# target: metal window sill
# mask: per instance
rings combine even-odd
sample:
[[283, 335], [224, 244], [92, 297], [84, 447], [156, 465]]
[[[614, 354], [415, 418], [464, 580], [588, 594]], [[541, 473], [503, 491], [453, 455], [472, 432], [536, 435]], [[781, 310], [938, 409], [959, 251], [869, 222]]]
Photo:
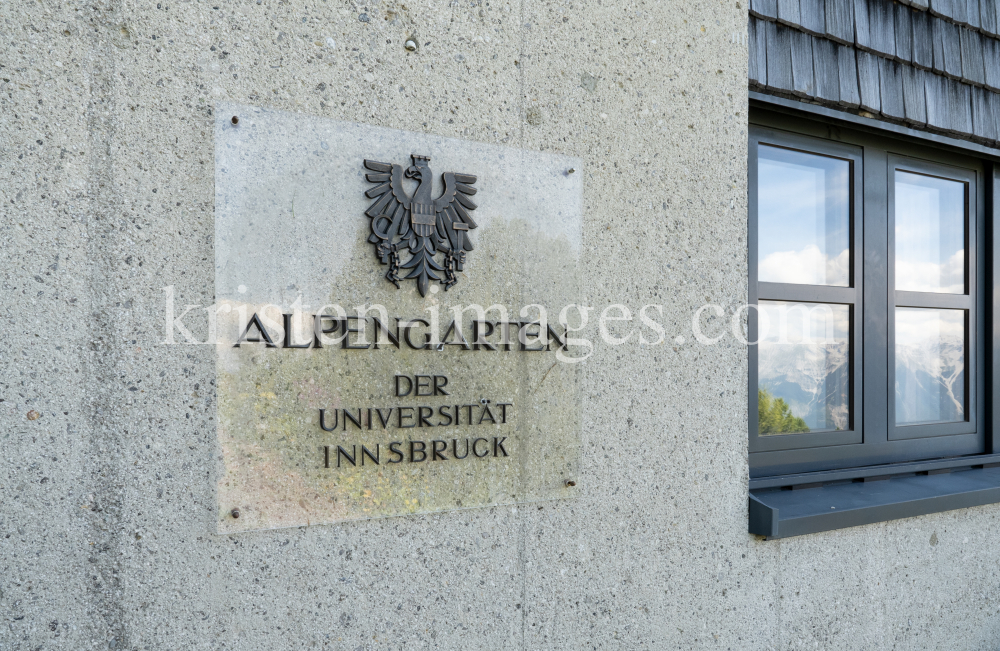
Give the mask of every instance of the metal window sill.
[[752, 490], [749, 497], [749, 532], [772, 539], [784, 538], [1000, 502], [1000, 467], [989, 467], [916, 474], [884, 478], [855, 479], [810, 488], [792, 489], [771, 488]]

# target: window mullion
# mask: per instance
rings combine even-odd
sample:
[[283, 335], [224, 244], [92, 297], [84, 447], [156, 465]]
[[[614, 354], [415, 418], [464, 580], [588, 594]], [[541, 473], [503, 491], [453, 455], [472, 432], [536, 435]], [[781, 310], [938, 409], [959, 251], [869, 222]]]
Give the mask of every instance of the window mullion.
[[888, 383], [889, 352], [893, 347], [888, 326], [890, 310], [894, 299], [894, 267], [891, 257], [893, 237], [888, 225], [888, 209], [894, 198], [889, 178], [887, 150], [869, 146], [864, 149], [863, 182], [864, 188], [860, 195], [863, 201], [863, 266], [862, 335], [859, 339], [862, 346], [864, 410], [862, 414], [865, 445], [883, 443], [888, 441], [888, 423], [894, 421], [894, 403], [889, 400]]

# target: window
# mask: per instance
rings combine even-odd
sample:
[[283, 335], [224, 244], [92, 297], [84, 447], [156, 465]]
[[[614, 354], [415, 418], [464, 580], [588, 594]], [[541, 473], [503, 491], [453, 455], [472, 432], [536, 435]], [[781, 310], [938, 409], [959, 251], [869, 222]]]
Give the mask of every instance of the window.
[[986, 453], [984, 398], [984, 277], [985, 164], [979, 160], [925, 144], [832, 126], [824, 123], [758, 112], [751, 127], [749, 147], [749, 299], [752, 306], [749, 321], [749, 405], [751, 478]]

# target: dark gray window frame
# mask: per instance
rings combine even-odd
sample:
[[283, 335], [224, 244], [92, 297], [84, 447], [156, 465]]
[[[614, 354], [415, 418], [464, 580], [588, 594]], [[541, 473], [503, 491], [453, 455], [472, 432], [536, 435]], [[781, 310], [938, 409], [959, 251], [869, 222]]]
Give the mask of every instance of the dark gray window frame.
[[[755, 456], [772, 456], [770, 468], [752, 467], [750, 483], [749, 532], [778, 538], [965, 507], [1000, 502], [1000, 455], [995, 446], [993, 432], [1000, 430], [1000, 382], [993, 381], [993, 369], [1000, 369], [1000, 310], [1000, 294], [993, 279], [1000, 278], [1000, 256], [993, 255], [1000, 247], [1000, 229], [994, 228], [995, 207], [1000, 204], [1000, 150], [802, 102], [750, 92], [750, 128], [765, 127], [842, 143], [853, 138], [868, 148], [885, 142], [886, 165], [882, 166], [882, 188], [888, 188], [888, 151], [918, 160], [932, 158], [938, 162], [966, 169], [971, 158], [978, 172], [974, 231], [980, 241], [970, 249], [969, 269], [977, 269], [978, 286], [969, 293], [980, 297], [971, 330], [978, 336], [970, 381], [977, 390], [968, 398], [979, 403], [970, 409], [970, 419], [976, 418], [976, 433], [946, 438], [963, 443], [949, 452], [929, 453], [936, 436], [889, 441], [889, 373], [883, 375], [880, 412], [865, 404], [862, 427], [883, 425], [887, 443], [906, 443], [915, 454], [902, 455], [918, 461], [905, 461], [883, 445], [881, 450], [855, 466], [842, 463], [818, 470], [809, 468], [811, 449], [791, 453], [798, 457], [776, 464], [773, 452]], [[897, 304], [886, 274], [880, 282], [864, 283], [864, 296], [882, 294], [886, 310]], [[881, 322], [889, 346], [887, 319]], [[748, 396], [755, 409], [756, 397], [754, 388]], [[888, 222], [882, 231], [888, 245]], [[748, 241], [755, 256], [757, 243]], [[885, 189], [886, 212], [888, 221], [888, 197]]]
[[[984, 420], [981, 382], [975, 382], [978, 369], [984, 365], [974, 331], [984, 329], [982, 282], [974, 282], [970, 288], [980, 308], [975, 310], [966, 374], [975, 390], [969, 394], [968, 422], [895, 428], [892, 386], [892, 321], [889, 310], [898, 303], [893, 284], [891, 173], [900, 166], [923, 173], [935, 171], [966, 180], [970, 186], [970, 241], [968, 266], [973, 280], [983, 275], [980, 233], [984, 230], [986, 165], [981, 159], [898, 138], [860, 132], [819, 121], [762, 111], [752, 112], [749, 146], [750, 218], [748, 235], [751, 305], [761, 298], [777, 298], [779, 293], [756, 294], [756, 145], [762, 143], [851, 160], [855, 208], [852, 218], [854, 290], [832, 292], [830, 288], [781, 286], [801, 301], [832, 302], [855, 291], [863, 298], [855, 306], [852, 357], [854, 441], [797, 448], [792, 437], [808, 438], [812, 435], [768, 436], [765, 445], [756, 434], [756, 352], [751, 345], [748, 405], [750, 412], [750, 477], [760, 477], [986, 453], [984, 428], [976, 426]], [[756, 311], [749, 311], [749, 341], [756, 341]], [[903, 432], [924, 434], [910, 438], [899, 435]], [[763, 285], [760, 292], [767, 292], [770, 284]]]
[[[980, 268], [984, 256], [979, 253], [980, 234], [985, 220], [985, 212], [978, 189], [985, 170], [980, 172], [892, 154], [888, 158], [888, 172], [905, 171], [934, 177], [964, 181], [966, 188], [966, 249], [968, 253], [965, 272], [966, 295], [924, 293], [889, 289], [892, 300], [888, 307], [890, 311], [895, 307], [949, 308], [966, 310], [965, 337], [967, 348], [965, 370], [966, 418], [964, 422], [938, 424], [895, 426], [895, 401], [891, 399], [887, 402], [889, 431], [888, 440], [904, 440], [963, 433], [976, 433], [981, 420], [982, 383], [977, 381], [979, 371], [983, 363], [978, 340], [985, 324], [981, 318], [985, 297], [978, 291], [985, 268]], [[887, 201], [888, 213], [887, 231], [890, 256], [887, 275], [889, 288], [895, 288], [895, 266], [893, 257], [895, 229], [894, 200], [894, 184], [889, 180]], [[895, 342], [894, 319], [888, 313], [888, 351], [893, 351]], [[894, 386], [894, 365], [890, 363], [887, 370], [890, 395]]]
[[[849, 396], [851, 423], [848, 430], [760, 437], [755, 426], [758, 421], [757, 385], [758, 346], [749, 346], [749, 385], [751, 398], [749, 402], [749, 450], [750, 454], [828, 447], [862, 442], [861, 422], [854, 417], [862, 412], [861, 348], [854, 340], [854, 334], [861, 331], [863, 278], [862, 269], [862, 234], [859, 225], [863, 207], [859, 189], [863, 187], [861, 174], [862, 148], [799, 134], [762, 127], [752, 127], [748, 153], [751, 163], [748, 168], [750, 224], [748, 231], [749, 304], [757, 306], [760, 301], [785, 301], [847, 305], [851, 308], [852, 337], [850, 343], [852, 362]], [[756, 213], [757, 197], [757, 158], [758, 144], [801, 152], [815, 153], [849, 162], [852, 199], [850, 219], [851, 263], [851, 287], [819, 286], [758, 282]], [[757, 310], [750, 310], [748, 321], [748, 340], [755, 343], [758, 338]]]

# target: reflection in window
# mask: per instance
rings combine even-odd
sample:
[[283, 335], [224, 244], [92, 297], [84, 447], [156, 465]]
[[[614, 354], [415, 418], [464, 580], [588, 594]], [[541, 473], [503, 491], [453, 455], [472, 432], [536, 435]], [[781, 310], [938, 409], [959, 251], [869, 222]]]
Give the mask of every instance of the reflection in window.
[[758, 313], [758, 341], [759, 431], [762, 435], [821, 430], [845, 430], [850, 428], [849, 398], [850, 384], [850, 308], [846, 305], [760, 301]]
[[895, 308], [895, 408], [897, 424], [963, 421], [965, 413], [965, 318], [963, 310], [915, 308]]
[[965, 294], [965, 183], [915, 174], [896, 170], [895, 176], [895, 269], [897, 290]]
[[758, 149], [758, 279], [762, 282], [850, 286], [850, 165], [848, 161], [761, 145]]

